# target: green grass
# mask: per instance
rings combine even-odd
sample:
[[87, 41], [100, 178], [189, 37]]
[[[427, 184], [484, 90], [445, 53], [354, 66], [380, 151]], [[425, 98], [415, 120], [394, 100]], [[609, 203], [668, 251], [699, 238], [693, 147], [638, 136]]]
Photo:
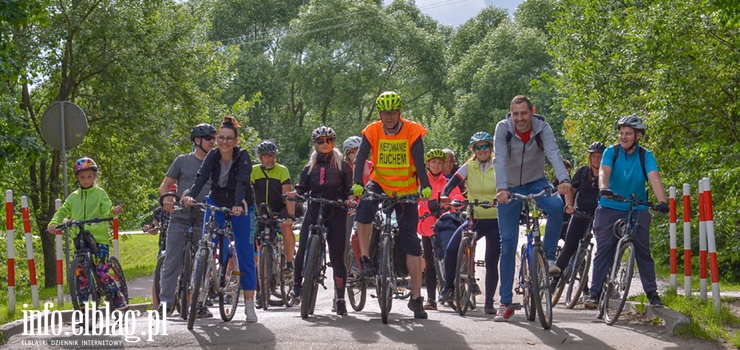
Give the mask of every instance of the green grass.
[[[656, 276], [660, 279], [668, 281], [670, 280], [670, 266], [655, 263], [655, 268]], [[740, 291], [740, 284], [721, 280], [720, 278], [720, 291]], [[693, 266], [691, 282], [693, 291], [698, 291], [700, 288], [700, 278], [697, 266]], [[679, 287], [683, 288], [684, 284], [683, 265], [682, 257], [678, 263], [679, 268], [677, 278], [677, 283]], [[709, 293], [711, 293], [711, 278], [708, 274], [707, 281]]]
[[[125, 235], [119, 241], [119, 259], [122, 265], [126, 279], [130, 281], [139, 277], [151, 275], [156, 267], [158, 244], [158, 236], [148, 235]], [[23, 304], [28, 304], [30, 310], [32, 306], [32, 300], [30, 286], [26, 281], [16, 281], [16, 309], [14, 313], [9, 313], [7, 289], [0, 291], [0, 325], [19, 319], [23, 317]], [[53, 310], [67, 310], [72, 309], [72, 303], [66, 303], [60, 308], [56, 303], [57, 288], [54, 286], [49, 288], [39, 287], [39, 294], [42, 308], [45, 301], [50, 301], [54, 303]], [[131, 299], [129, 303], [144, 303], [151, 299], [139, 297]], [[64, 294], [68, 296], [69, 290], [65, 278]], [[43, 281], [39, 280], [40, 286]]]

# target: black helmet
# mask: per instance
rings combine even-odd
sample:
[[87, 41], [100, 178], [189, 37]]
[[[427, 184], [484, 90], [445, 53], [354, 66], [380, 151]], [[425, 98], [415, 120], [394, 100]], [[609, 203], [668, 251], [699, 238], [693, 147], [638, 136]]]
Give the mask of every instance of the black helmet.
[[639, 130], [645, 135], [646, 127], [642, 120], [638, 116], [634, 115], [623, 116], [616, 124], [616, 129], [619, 130], [623, 126], [627, 126], [631, 127], [636, 130]]
[[336, 138], [336, 133], [332, 128], [325, 126], [321, 126], [313, 130], [311, 138], [314, 143], [321, 137], [328, 137], [333, 140], [337, 139]]
[[259, 155], [272, 153], [277, 154], [279, 153], [278, 148], [274, 142], [275, 141], [269, 140], [265, 140], [261, 142], [256, 146], [256, 153], [258, 158], [260, 156]]
[[594, 142], [587, 148], [588, 153], [604, 153], [606, 147], [603, 143], [599, 142]]
[[217, 134], [216, 129], [211, 125], [206, 123], [202, 123], [197, 125], [191, 129], [190, 136], [191, 141], [194, 141], [195, 138], [200, 138], [208, 136], [213, 136]]

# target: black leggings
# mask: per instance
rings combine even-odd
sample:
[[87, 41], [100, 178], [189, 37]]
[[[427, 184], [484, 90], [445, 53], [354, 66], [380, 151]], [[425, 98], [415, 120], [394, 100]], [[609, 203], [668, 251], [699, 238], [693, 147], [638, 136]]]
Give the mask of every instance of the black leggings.
[[579, 241], [585, 234], [591, 219], [579, 216], [573, 215], [570, 220], [562, 249], [556, 263], [557, 266], [563, 271], [565, 270], [569, 261], [578, 248]]
[[[345, 211], [341, 209], [331, 208], [325, 208], [324, 215], [324, 225], [327, 229], [327, 239], [329, 255], [332, 266], [336, 290], [338, 299], [343, 299], [345, 294], [345, 282], [347, 274], [344, 258], [346, 242], [346, 227], [347, 215]], [[299, 247], [295, 257], [294, 268], [296, 278], [295, 287], [301, 287], [303, 278], [302, 272], [306, 247], [309, 235], [309, 229], [312, 224], [315, 224], [318, 217], [319, 204], [312, 204], [309, 208], [301, 227], [299, 243]]]
[[428, 300], [436, 300], [437, 279], [436, 272], [436, 267], [434, 259], [434, 253], [432, 244], [431, 237], [422, 236], [423, 254], [425, 262], [425, 281], [428, 298]]

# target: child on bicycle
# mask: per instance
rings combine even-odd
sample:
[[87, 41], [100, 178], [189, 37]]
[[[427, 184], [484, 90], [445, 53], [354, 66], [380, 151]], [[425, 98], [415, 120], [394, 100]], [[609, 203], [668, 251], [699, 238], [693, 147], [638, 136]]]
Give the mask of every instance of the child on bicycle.
[[[141, 231], [155, 236], [159, 232], [159, 236], [157, 257], [160, 258], [166, 250], [166, 241], [170, 219], [170, 212], [166, 211], [162, 205], [154, 210], [151, 225], [145, 224]], [[152, 309], [155, 310], [159, 307], [159, 297], [157, 292], [156, 284], [161, 282], [156, 280], [155, 280], [152, 286]], [[168, 196], [176, 196], [177, 190], [177, 184], [172, 184], [169, 189]]]
[[[75, 176], [80, 188], [70, 194], [50, 221], [47, 231], [53, 235], [56, 231], [56, 227], [65, 219], [86, 220], [98, 217], [110, 217], [118, 215], [122, 210], [121, 204], [114, 207], [107, 193], [97, 185], [98, 166], [91, 158], [83, 157], [76, 161], [74, 167]], [[116, 310], [126, 310], [128, 306], [114, 281], [108, 272], [109, 268], [108, 261], [110, 246], [110, 241], [107, 221], [96, 225], [90, 225], [85, 228], [91, 233], [97, 244], [98, 251], [92, 257], [99, 278], [109, 295], [113, 296], [113, 300], [108, 300]], [[77, 276], [80, 288], [77, 292], [83, 304], [87, 302], [90, 291], [90, 276], [86, 276], [83, 270]]]

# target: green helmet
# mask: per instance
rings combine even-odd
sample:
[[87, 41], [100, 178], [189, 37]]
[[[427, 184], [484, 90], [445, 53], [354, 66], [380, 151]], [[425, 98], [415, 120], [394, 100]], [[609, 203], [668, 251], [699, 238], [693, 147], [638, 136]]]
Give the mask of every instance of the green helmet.
[[429, 161], [434, 158], [438, 158], [446, 161], [447, 157], [446, 153], [440, 149], [433, 149], [429, 151], [428, 151], [425, 156], [425, 163]]
[[392, 91], [386, 91], [381, 94], [376, 100], [376, 106], [378, 111], [389, 111], [400, 110], [403, 105], [400, 96], [396, 92]]

